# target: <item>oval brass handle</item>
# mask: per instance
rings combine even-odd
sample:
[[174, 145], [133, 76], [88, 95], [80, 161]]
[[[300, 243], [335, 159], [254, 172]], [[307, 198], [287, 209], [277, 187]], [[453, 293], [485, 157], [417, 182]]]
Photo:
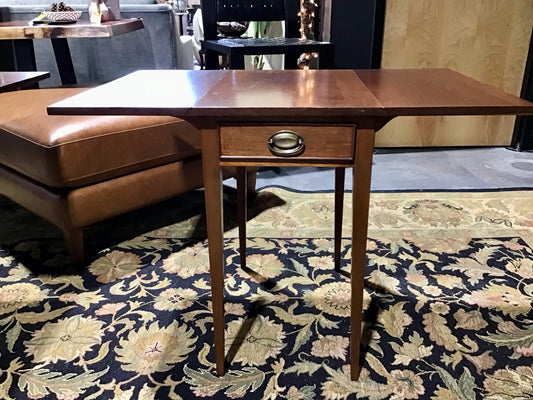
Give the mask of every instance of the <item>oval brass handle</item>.
[[287, 130], [283, 130], [273, 133], [268, 140], [268, 146], [271, 153], [277, 156], [287, 157], [300, 155], [304, 151], [305, 147], [304, 140], [302, 136], [297, 133], [293, 131]]

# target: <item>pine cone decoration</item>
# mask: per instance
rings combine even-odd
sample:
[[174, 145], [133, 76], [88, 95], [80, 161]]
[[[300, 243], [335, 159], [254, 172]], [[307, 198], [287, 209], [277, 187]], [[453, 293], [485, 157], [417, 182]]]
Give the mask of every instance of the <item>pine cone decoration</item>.
[[53, 12], [71, 11], [75, 11], [76, 10], [72, 7], [68, 5], [67, 5], [63, 2], [55, 3], [55, 2], [51, 4], [50, 11]]

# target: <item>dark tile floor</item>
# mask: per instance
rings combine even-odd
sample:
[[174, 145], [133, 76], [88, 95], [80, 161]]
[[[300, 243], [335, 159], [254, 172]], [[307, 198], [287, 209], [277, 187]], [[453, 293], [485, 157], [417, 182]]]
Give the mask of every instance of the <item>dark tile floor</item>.
[[[533, 152], [517, 152], [501, 147], [485, 148], [429, 149], [378, 149], [374, 157], [372, 183], [372, 190], [377, 191], [389, 190], [474, 189], [523, 188], [533, 188]], [[334, 190], [334, 170], [327, 168], [274, 168], [262, 168], [258, 175], [257, 188], [272, 185], [283, 186], [301, 191]], [[346, 176], [346, 190], [351, 190], [351, 171], [348, 169]], [[236, 185], [232, 179], [225, 183], [229, 186]]]

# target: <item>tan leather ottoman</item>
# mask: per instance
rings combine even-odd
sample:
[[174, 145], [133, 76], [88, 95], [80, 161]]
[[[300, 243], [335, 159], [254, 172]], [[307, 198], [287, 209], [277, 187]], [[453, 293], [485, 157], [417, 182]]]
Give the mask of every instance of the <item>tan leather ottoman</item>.
[[[83, 238], [82, 227], [120, 214], [170, 198], [203, 186], [200, 152], [200, 136], [198, 131], [187, 122], [178, 118], [162, 116], [52, 116], [47, 114], [46, 107], [50, 104], [85, 90], [76, 88], [58, 88], [9, 92], [0, 95], [0, 193], [57, 226], [63, 231], [72, 262], [78, 265], [83, 262]], [[251, 173], [249, 181], [252, 190], [255, 185], [255, 173]], [[229, 176], [235, 171], [226, 171], [224, 176]]]

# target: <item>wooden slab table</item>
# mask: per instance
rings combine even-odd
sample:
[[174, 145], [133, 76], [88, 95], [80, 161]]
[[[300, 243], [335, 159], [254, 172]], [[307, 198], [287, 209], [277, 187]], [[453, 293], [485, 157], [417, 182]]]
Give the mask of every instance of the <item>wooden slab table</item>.
[[[62, 84], [76, 84], [76, 77], [68, 44], [67, 38], [95, 38], [112, 37], [145, 28], [141, 18], [105, 22], [99, 25], [92, 24], [88, 21], [77, 21], [76, 23], [60, 25], [46, 24], [33, 25], [31, 21], [14, 21], [0, 22], [0, 41], [6, 41], [3, 45], [4, 53], [12, 54], [1, 54], [3, 59], [1, 68], [22, 71], [32, 71], [36, 70], [35, 56], [32, 39], [50, 39], [52, 44]], [[2, 64], [11, 61], [11, 66]]]
[[221, 166], [238, 166], [239, 229], [241, 264], [245, 263], [245, 200], [246, 196], [245, 167], [273, 165], [286, 166], [323, 166], [336, 168], [335, 200], [335, 268], [339, 268], [344, 172], [345, 167], [353, 167], [353, 212], [352, 227], [350, 360], [352, 379], [358, 379], [360, 368], [359, 360], [371, 173], [375, 132], [394, 117], [404, 115], [533, 114], [533, 104], [449, 70], [372, 70], [228, 71], [140, 71], [47, 107], [50, 114], [130, 114], [171, 115], [187, 119], [200, 130], [202, 137], [202, 151], [214, 325], [215, 360], [218, 374], [224, 374], [224, 276]]

